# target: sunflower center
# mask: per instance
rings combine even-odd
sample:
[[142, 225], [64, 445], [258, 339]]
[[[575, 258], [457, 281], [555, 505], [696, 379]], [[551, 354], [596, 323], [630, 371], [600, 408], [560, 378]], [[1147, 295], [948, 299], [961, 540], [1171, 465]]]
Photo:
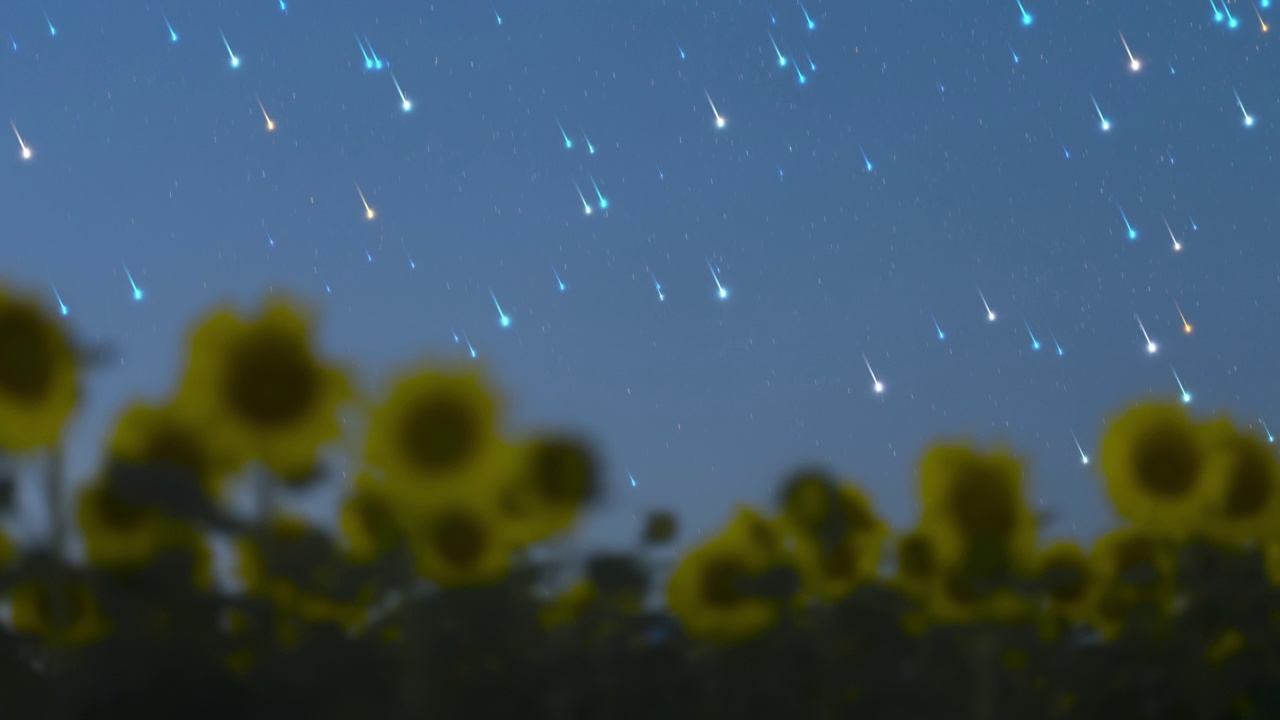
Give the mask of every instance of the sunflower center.
[[179, 469], [192, 472], [199, 476], [203, 475], [206, 469], [206, 458], [201, 446], [191, 434], [170, 426], [165, 426], [155, 431], [149, 439], [145, 456], [150, 462], [174, 465]]
[[852, 542], [846, 540], [836, 545], [830, 552], [824, 553], [822, 565], [823, 574], [832, 579], [841, 580], [854, 578], [858, 569], [858, 557]]
[[924, 537], [918, 534], [909, 536], [901, 541], [899, 548], [899, 569], [905, 575], [911, 577], [920, 577], [927, 576], [933, 573], [935, 566], [935, 557], [932, 544]]
[[121, 501], [109, 492], [105, 492], [98, 497], [98, 512], [103, 524], [116, 531], [127, 532], [137, 528], [143, 524], [148, 515], [148, 511], [142, 507]]
[[593, 473], [588, 459], [582, 451], [569, 443], [559, 442], [539, 443], [532, 462], [534, 484], [540, 497], [550, 504], [557, 506], [576, 506], [587, 497], [594, 482]]
[[1013, 530], [1016, 520], [1016, 510], [1013, 497], [994, 476], [975, 464], [959, 474], [950, 492], [949, 507], [952, 519], [963, 534], [972, 537], [1005, 536]]
[[49, 330], [34, 311], [26, 307], [9, 305], [0, 311], [0, 391], [12, 398], [29, 403], [37, 402], [48, 393], [55, 376], [53, 350]]
[[737, 559], [729, 557], [720, 557], [708, 563], [702, 573], [702, 598], [709, 606], [720, 609], [730, 608], [738, 604], [742, 596], [738, 586], [746, 575], [745, 568]]
[[1068, 604], [1080, 600], [1085, 594], [1086, 586], [1084, 569], [1074, 562], [1060, 562], [1052, 565], [1048, 570], [1049, 574], [1056, 576], [1056, 580], [1049, 589], [1050, 598], [1058, 603]]
[[1272, 475], [1272, 459], [1257, 449], [1251, 448], [1243, 448], [1237, 457], [1235, 466], [1228, 479], [1228, 485], [1224, 506], [1224, 514], [1232, 518], [1242, 518], [1251, 516], [1261, 511], [1270, 499], [1274, 491], [1274, 481]]
[[1183, 427], [1170, 424], [1152, 430], [1144, 435], [1136, 444], [1134, 455], [1134, 467], [1139, 485], [1148, 492], [1163, 499], [1176, 499], [1185, 495], [1194, 488], [1202, 468], [1202, 458], [1194, 446], [1194, 440]]
[[447, 513], [437, 521], [432, 536], [435, 545], [441, 557], [455, 567], [465, 567], [476, 563], [487, 547], [488, 539], [483, 525], [469, 514], [460, 512]]
[[420, 470], [430, 473], [443, 473], [456, 469], [470, 459], [480, 444], [481, 434], [476, 418], [466, 405], [456, 399], [447, 397], [434, 397], [418, 404], [409, 413], [403, 425], [401, 440], [405, 453]]
[[306, 348], [294, 338], [259, 331], [242, 343], [230, 357], [226, 388], [231, 408], [245, 420], [261, 426], [283, 426], [297, 421], [308, 413], [317, 400], [320, 383], [319, 373]]

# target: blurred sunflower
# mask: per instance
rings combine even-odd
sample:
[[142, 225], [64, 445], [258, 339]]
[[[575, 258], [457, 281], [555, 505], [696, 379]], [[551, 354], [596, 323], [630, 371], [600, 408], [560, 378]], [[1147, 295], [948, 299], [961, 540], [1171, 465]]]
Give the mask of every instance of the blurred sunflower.
[[1207, 536], [1222, 543], [1243, 544], [1275, 536], [1280, 525], [1280, 468], [1271, 446], [1260, 438], [1241, 433], [1226, 420], [1219, 420], [1205, 425], [1204, 431], [1208, 438], [1209, 448], [1205, 469], [1205, 482], [1208, 487], [1207, 502], [1200, 529]]
[[997, 577], [1028, 568], [1034, 555], [1035, 521], [1024, 500], [1022, 467], [1016, 458], [1006, 453], [980, 454], [967, 447], [958, 445], [936, 445], [927, 452], [920, 464], [921, 529], [936, 536], [935, 548], [942, 565], [974, 576]]
[[0, 287], [0, 449], [19, 452], [56, 445], [63, 427], [77, 400], [76, 356], [62, 328], [33, 301], [8, 295]]
[[405, 375], [393, 386], [387, 401], [371, 413], [367, 447], [367, 460], [372, 467], [386, 472], [382, 490], [397, 509], [414, 508], [463, 493], [492, 491], [509, 471], [512, 452], [497, 436], [495, 404], [477, 376], [471, 372], [443, 373], [426, 370]]
[[997, 623], [1017, 623], [1029, 620], [1032, 614], [1031, 604], [1008, 587], [984, 588], [978, 578], [958, 569], [946, 570], [930, 584], [925, 604], [926, 614], [931, 621], [942, 624]]
[[339, 521], [342, 534], [347, 542], [347, 557], [354, 562], [370, 562], [376, 560], [397, 547], [403, 542], [404, 534], [392, 510], [379, 495], [361, 488], [368, 483], [357, 479], [357, 489], [342, 502]]
[[588, 580], [580, 580], [562, 593], [553, 598], [539, 609], [539, 621], [543, 627], [549, 629], [569, 624], [575, 621], [587, 607], [596, 601], [598, 595], [596, 587]]
[[113, 460], [127, 464], [168, 466], [197, 482], [204, 494], [211, 498], [220, 498], [223, 480], [237, 469], [238, 458], [225, 446], [216, 441], [216, 435], [177, 405], [159, 407], [137, 402], [128, 407], [116, 423], [114, 435], [109, 446], [109, 454]]
[[738, 642], [759, 635], [774, 625], [780, 616], [787, 589], [767, 587], [767, 573], [781, 567], [784, 561], [783, 542], [778, 530], [772, 523], [748, 508], [738, 508], [736, 517], [722, 533], [690, 551], [675, 568], [668, 582], [667, 595], [668, 607], [692, 637], [722, 643]]
[[870, 502], [860, 489], [849, 483], [833, 489], [831, 511], [840, 515], [837, 523], [825, 522], [821, 525], [784, 524], [784, 526], [803, 528], [794, 534], [794, 559], [807, 595], [829, 601], [838, 600], [849, 595], [857, 586], [876, 576], [884, 541], [888, 533], [887, 527], [875, 514]]
[[501, 579], [508, 569], [513, 542], [505, 535], [505, 527], [495, 506], [481, 500], [458, 496], [425, 508], [407, 529], [409, 544], [418, 572], [445, 587], [473, 586], [491, 584]]
[[1132, 408], [1114, 421], [1104, 437], [1100, 449], [1101, 465], [1108, 491], [1118, 513], [1136, 524], [1166, 533], [1185, 533], [1198, 520], [1210, 488], [1205, 479], [1207, 438], [1194, 424], [1184, 408], [1169, 404], [1146, 404]]
[[505, 530], [512, 541], [522, 545], [536, 543], [571, 527], [581, 509], [595, 495], [598, 479], [594, 460], [586, 449], [576, 441], [565, 438], [547, 437], [529, 441], [517, 449], [518, 457], [498, 492], [499, 509], [504, 519]]
[[651, 511], [647, 516], [641, 536], [642, 542], [647, 545], [659, 545], [671, 542], [678, 533], [678, 522], [672, 513], [662, 510]]
[[940, 570], [936, 540], [932, 534], [919, 529], [900, 536], [897, 541], [896, 554], [896, 572], [889, 584], [908, 597], [918, 599], [924, 596]]
[[102, 613], [90, 586], [82, 581], [70, 580], [61, 582], [30, 581], [15, 586], [11, 592], [11, 622], [13, 629], [21, 633], [37, 635], [50, 645], [84, 645], [98, 641], [109, 633], [110, 625]]
[[1091, 597], [1089, 619], [1109, 640], [1119, 634], [1132, 609], [1142, 606], [1162, 611], [1168, 608], [1176, 591], [1176, 561], [1172, 549], [1165, 538], [1144, 528], [1129, 527], [1115, 530], [1102, 536], [1095, 543], [1089, 558], [1096, 590]]
[[1039, 555], [1036, 576], [1042, 590], [1046, 608], [1051, 615], [1072, 622], [1084, 621], [1090, 610], [1093, 569], [1085, 552], [1075, 542], [1058, 541], [1052, 544]]
[[781, 513], [779, 520], [792, 531], [819, 536], [830, 523], [841, 520], [836, 515], [838, 504], [836, 482], [832, 476], [820, 469], [806, 469], [792, 475], [783, 485], [780, 499]]
[[198, 535], [193, 528], [165, 515], [156, 508], [140, 506], [117, 497], [106, 482], [96, 482], [86, 488], [79, 497], [77, 515], [89, 563], [94, 566], [116, 570], [129, 570], [148, 564], [164, 551], [179, 548], [195, 548], [199, 541]]
[[284, 481], [293, 482], [310, 476], [316, 464], [318, 447], [340, 435], [336, 408], [351, 396], [350, 386], [342, 371], [320, 363], [313, 355], [308, 320], [296, 309], [280, 301], [269, 301], [258, 318], [248, 321], [225, 309], [213, 313], [196, 329], [191, 342], [191, 358], [176, 402], [206, 427], [226, 433], [228, 444], [242, 449], [245, 457], [257, 458]]

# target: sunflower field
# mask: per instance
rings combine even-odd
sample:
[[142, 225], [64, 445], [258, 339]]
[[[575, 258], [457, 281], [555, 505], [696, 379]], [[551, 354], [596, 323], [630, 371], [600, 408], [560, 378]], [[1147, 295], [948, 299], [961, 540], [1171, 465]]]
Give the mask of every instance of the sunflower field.
[[[1097, 465], [1122, 524], [1089, 544], [1039, 539], [1047, 519], [1029, 507], [1023, 461], [1011, 450], [942, 443], [926, 450], [918, 465], [919, 523], [905, 531], [888, 527], [860, 487], [814, 467], [782, 479], [773, 508], [740, 507], [715, 534], [675, 556], [675, 516], [655, 509], [630, 553], [583, 552], [567, 540], [600, 491], [595, 458], [583, 441], [556, 433], [505, 437], [499, 404], [474, 369], [411, 367], [372, 394], [360, 390], [350, 369], [317, 353], [307, 311], [277, 300], [250, 315], [217, 308], [194, 327], [182, 380], [164, 403], [135, 402], [119, 412], [92, 479], [72, 483], [64, 475], [60, 446], [91, 361], [65, 329], [32, 298], [0, 287], [0, 718], [491, 718], [712, 720], [866, 718], [1280, 718], [1280, 465], [1270, 445], [1220, 416], [1197, 420], [1179, 405], [1138, 404], [1108, 422]], [[340, 502], [328, 527], [287, 514], [284, 501], [324, 489]], [[48, 520], [36, 537], [14, 538], [19, 496], [39, 498]], [[325, 454], [338, 447], [356, 470], [349, 478], [326, 467]], [[228, 501], [236, 493], [253, 499], [248, 510]]]

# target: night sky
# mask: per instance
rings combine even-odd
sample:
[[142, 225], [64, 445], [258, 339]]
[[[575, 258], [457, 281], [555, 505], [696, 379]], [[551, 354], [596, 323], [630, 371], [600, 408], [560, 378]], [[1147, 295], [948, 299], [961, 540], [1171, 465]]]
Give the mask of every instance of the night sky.
[[115, 415], [132, 396], [160, 399], [175, 386], [191, 321], [219, 300], [251, 307], [271, 291], [300, 297], [320, 310], [323, 350], [354, 365], [370, 390], [413, 361], [484, 364], [502, 392], [512, 432], [552, 426], [586, 433], [601, 453], [609, 500], [586, 529], [598, 542], [630, 542], [646, 508], [676, 507], [692, 529], [718, 526], [736, 501], [767, 502], [786, 472], [814, 462], [861, 481], [897, 526], [914, 520], [915, 464], [926, 441], [946, 437], [1007, 442], [1027, 457], [1035, 500], [1060, 515], [1047, 534], [1091, 535], [1113, 523], [1090, 455], [1113, 412], [1139, 398], [1188, 399], [1197, 414], [1225, 411], [1261, 435], [1279, 427], [1280, 175], [1275, 164], [1280, 73], [1273, 37], [1280, 13], [1262, 0], [1094, 3], [1000, 0], [969, 2], [736, 1], [286, 0], [51, 2], [12, 0], [0, 11], [0, 106], [17, 131], [0, 157], [0, 270], [7, 281], [44, 296], [84, 341], [112, 344], [116, 358], [87, 377], [84, 405], [67, 439], [73, 473], [89, 475]]

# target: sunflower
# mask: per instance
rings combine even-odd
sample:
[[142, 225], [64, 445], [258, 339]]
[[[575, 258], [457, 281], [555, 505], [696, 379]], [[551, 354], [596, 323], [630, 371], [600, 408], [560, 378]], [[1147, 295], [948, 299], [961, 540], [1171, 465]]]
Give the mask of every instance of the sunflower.
[[70, 580], [53, 583], [38, 581], [27, 582], [13, 587], [11, 597], [11, 622], [13, 629], [21, 633], [37, 635], [50, 645], [84, 645], [96, 642], [109, 633], [110, 625], [103, 615], [90, 586], [82, 581]]
[[1031, 618], [1031, 604], [1008, 587], [984, 588], [980, 579], [958, 568], [944, 571], [931, 582], [925, 601], [925, 612], [930, 621], [941, 624], [998, 623], [1019, 623]]
[[1083, 621], [1089, 612], [1093, 588], [1091, 584], [1093, 570], [1084, 551], [1076, 543], [1061, 541], [1052, 544], [1041, 553], [1038, 559], [1036, 575], [1041, 587], [1046, 608], [1052, 616], [1072, 622]]
[[641, 536], [642, 542], [647, 545], [659, 545], [671, 542], [678, 533], [678, 522], [673, 514], [664, 510], [654, 510], [647, 515]]
[[1146, 607], [1162, 611], [1168, 607], [1176, 590], [1174, 555], [1165, 538], [1149, 529], [1129, 527], [1107, 533], [1095, 542], [1090, 559], [1092, 580], [1097, 584], [1091, 598], [1089, 620], [1109, 639], [1119, 635], [1132, 609]]
[[888, 527], [876, 516], [868, 499], [855, 485], [845, 484], [832, 490], [830, 511], [839, 514], [839, 521], [834, 524], [824, 522], [818, 526], [788, 523], [783, 526], [803, 528], [794, 533], [794, 558], [807, 594], [829, 602], [845, 598], [859, 585], [871, 579], [876, 575]]
[[134, 504], [118, 497], [106, 483], [98, 482], [86, 488], [79, 497], [77, 517], [84, 538], [86, 554], [91, 565], [114, 570], [130, 570], [146, 565], [166, 550], [195, 547], [199, 539], [194, 529], [165, 515], [157, 509]]
[[357, 490], [343, 501], [340, 511], [339, 525], [348, 547], [347, 556], [350, 560], [361, 563], [374, 561], [399, 546], [403, 539], [403, 532], [392, 510], [378, 494], [360, 489], [364, 483], [357, 479]]
[[669, 608], [692, 637], [722, 643], [740, 642], [763, 633], [776, 623], [781, 613], [785, 593], [773, 591], [760, 582], [768, 572], [782, 565], [784, 558], [782, 538], [775, 525], [746, 507], [739, 509], [735, 518], [722, 533], [689, 552], [674, 570], [668, 582], [667, 597]]
[[134, 465], [154, 465], [165, 466], [197, 482], [202, 491], [211, 498], [218, 498], [221, 494], [222, 484], [226, 477], [237, 469], [237, 458], [228, 448], [215, 441], [216, 436], [179, 406], [172, 405], [160, 407], [137, 402], [128, 407], [117, 422], [114, 434], [109, 446], [109, 454], [114, 461]]
[[76, 359], [72, 348], [62, 329], [32, 300], [9, 296], [0, 288], [0, 449], [19, 452], [56, 445], [63, 427], [77, 400]]
[[539, 609], [539, 621], [543, 627], [549, 629], [569, 624], [575, 621], [587, 607], [596, 601], [598, 594], [595, 585], [588, 580], [580, 580]]
[[839, 518], [833, 517], [838, 507], [836, 480], [822, 469], [807, 469], [795, 473], [784, 483], [780, 500], [781, 510], [780, 521], [794, 531], [815, 535], [822, 534], [826, 525]]
[[505, 529], [495, 507], [490, 503], [463, 496], [458, 496], [424, 508], [416, 517], [412, 525], [407, 528], [409, 544], [418, 572], [445, 587], [473, 586], [491, 584], [501, 579], [508, 569], [513, 542], [505, 535]]
[[1258, 541], [1275, 534], [1275, 529], [1280, 526], [1280, 467], [1270, 445], [1259, 438], [1241, 433], [1224, 419], [1205, 425], [1204, 431], [1209, 439], [1208, 459], [1205, 464], [1205, 482], [1209, 489], [1207, 502], [1200, 529], [1210, 538], [1227, 544], [1238, 545]]
[[896, 549], [896, 573], [889, 583], [905, 596], [918, 599], [924, 596], [940, 570], [940, 565], [935, 534], [922, 530], [916, 530], [898, 537]]
[[535, 543], [571, 527], [582, 507], [595, 495], [598, 482], [596, 464], [588, 451], [577, 442], [566, 438], [545, 437], [528, 442], [516, 450], [519, 455], [512, 470], [498, 491], [498, 502], [509, 538], [522, 545]]
[[497, 412], [494, 402], [476, 375], [470, 372], [444, 373], [425, 370], [405, 375], [395, 383], [387, 401], [373, 411], [370, 420], [367, 454], [369, 465], [386, 473], [382, 489], [397, 508], [413, 508], [479, 489], [493, 490], [510, 471], [511, 451], [498, 437], [495, 425]]
[[310, 476], [316, 464], [318, 447], [340, 435], [336, 407], [351, 396], [350, 387], [342, 371], [320, 363], [313, 355], [308, 320], [297, 310], [281, 301], [270, 301], [259, 317], [247, 322], [228, 309], [213, 312], [196, 330], [191, 341], [191, 358], [177, 401], [205, 427], [225, 432], [229, 444], [242, 449], [245, 456], [259, 459], [284, 481], [296, 481]]
[[1015, 457], [1003, 452], [980, 454], [964, 445], [937, 445], [927, 452], [920, 464], [920, 486], [922, 513], [921, 529], [936, 535], [935, 547], [942, 565], [971, 575], [992, 578], [1019, 571], [1030, 564], [1034, 552], [1035, 519], [1023, 500], [1023, 468]]
[[1169, 533], [1184, 533], [1198, 520], [1210, 488], [1205, 479], [1207, 464], [1207, 435], [1198, 430], [1183, 407], [1169, 404], [1138, 405], [1115, 420], [1104, 437], [1101, 446], [1101, 465], [1109, 494], [1118, 513], [1138, 525]]

